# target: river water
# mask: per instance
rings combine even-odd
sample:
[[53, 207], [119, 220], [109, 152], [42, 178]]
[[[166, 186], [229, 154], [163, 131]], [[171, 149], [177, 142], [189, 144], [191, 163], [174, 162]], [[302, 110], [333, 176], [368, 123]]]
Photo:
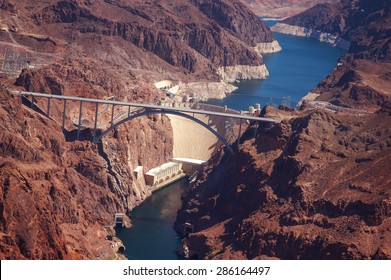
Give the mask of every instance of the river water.
[[[242, 110], [247, 110], [249, 106], [260, 102], [262, 106], [270, 102], [279, 104], [281, 98], [290, 97], [293, 103], [297, 102], [321, 81], [334, 67], [338, 58], [344, 51], [312, 39], [300, 38], [276, 33], [274, 35], [284, 50], [278, 53], [264, 56], [265, 63], [270, 73], [269, 77], [265, 80], [244, 81], [237, 85], [239, 89], [223, 100], [213, 100], [209, 102], [218, 105], [226, 105], [231, 108]], [[117, 230], [117, 235], [123, 242], [126, 248], [125, 253], [128, 259], [157, 260], [177, 260], [176, 250], [181, 240], [176, 234], [173, 228], [177, 212], [181, 205], [180, 195], [187, 187], [187, 181], [184, 179], [156, 192], [131, 212], [132, 228], [122, 228]], [[266, 23], [270, 26], [275, 23], [270, 21]]]
[[133, 226], [130, 228], [120, 228], [116, 230], [117, 235], [123, 242], [126, 248], [125, 254], [128, 259], [155, 260], [167, 260], [178, 259], [176, 249], [180, 243], [181, 239], [176, 234], [173, 227], [176, 217], [177, 211], [181, 206], [181, 193], [187, 189], [188, 185], [187, 179], [185, 178], [170, 185], [156, 192], [148, 198], [139, 206], [132, 211], [130, 216]]

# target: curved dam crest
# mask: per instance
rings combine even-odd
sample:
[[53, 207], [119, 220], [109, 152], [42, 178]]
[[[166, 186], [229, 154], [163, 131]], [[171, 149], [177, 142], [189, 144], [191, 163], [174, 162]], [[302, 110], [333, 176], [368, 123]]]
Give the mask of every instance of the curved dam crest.
[[[173, 130], [174, 141], [173, 154], [174, 158], [187, 158], [205, 161], [209, 160], [214, 151], [220, 146], [221, 142], [209, 131], [200, 125], [188, 119], [171, 115], [169, 117]], [[213, 129], [217, 130], [220, 134], [224, 135], [224, 121], [220, 118], [211, 117], [210, 120]], [[207, 116], [198, 115], [197, 118], [207, 124], [209, 120]]]

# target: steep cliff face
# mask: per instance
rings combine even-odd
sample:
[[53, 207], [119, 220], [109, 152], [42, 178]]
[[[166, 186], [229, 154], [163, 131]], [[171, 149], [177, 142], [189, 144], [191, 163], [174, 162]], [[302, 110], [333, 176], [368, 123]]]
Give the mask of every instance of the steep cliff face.
[[231, 31], [239, 38], [243, 41], [252, 46], [254, 46], [258, 43], [271, 43], [274, 39], [266, 26], [256, 15], [251, 12], [239, 1], [224, 1], [220, 0], [216, 1], [206, 0], [195, 0], [194, 2], [204, 14], [218, 23], [222, 27]]
[[271, 128], [263, 127], [251, 127], [243, 138], [243, 143], [234, 157], [223, 152], [216, 155], [197, 182], [186, 195], [176, 223], [179, 232], [184, 232], [182, 227], [185, 222], [194, 224], [195, 232], [189, 235], [184, 243], [190, 250], [201, 258], [224, 259], [259, 259], [270, 258], [293, 259], [338, 259], [391, 258], [391, 233], [390, 176], [384, 168], [390, 163], [390, 108], [386, 108], [368, 117], [346, 116], [335, 116], [322, 112], [316, 112], [286, 121]]
[[350, 52], [359, 54], [361, 58], [381, 60], [389, 60], [391, 56], [389, 26], [391, 22], [391, 16], [390, 12], [391, 6], [388, 1], [380, 1], [376, 2], [365, 0], [355, 1], [343, 1], [333, 4], [324, 4], [318, 5], [302, 13], [287, 19], [282, 22], [294, 26], [299, 26], [332, 34], [336, 34], [352, 43], [350, 48]]
[[[1, 222], [0, 259], [42, 259], [113, 258], [109, 242], [105, 240], [106, 233], [101, 227], [112, 225], [115, 212], [127, 212], [144, 200], [151, 193], [134, 178], [133, 170], [138, 164], [148, 169], [165, 162], [172, 156], [172, 138], [168, 119], [144, 119], [122, 126], [109, 137], [104, 139], [102, 144], [94, 145], [87, 141], [74, 141], [74, 134], [69, 119], [65, 127], [69, 130], [63, 133], [54, 113], [50, 119], [23, 105], [20, 99], [1, 90], [0, 124], [1, 128], [0, 161], [1, 211]], [[83, 131], [83, 138], [90, 138], [90, 131]], [[52, 113], [57, 106], [53, 101]], [[37, 101], [38, 106], [43, 104]]]
[[180, 0], [173, 2], [159, 1], [155, 4], [142, 1], [97, 1], [90, 4], [74, 1], [65, 1], [55, 2], [32, 15], [36, 24], [53, 36], [57, 33], [72, 29], [76, 35], [81, 34], [95, 37], [116, 36], [147, 52], [144, 56], [156, 56], [165, 62], [177, 68], [182, 72], [193, 74], [198, 78], [216, 78], [216, 67], [223, 66], [246, 65], [262, 65], [262, 59], [252, 48], [257, 43], [274, 41], [269, 29], [253, 14], [243, 5], [235, 1], [190, 1]]

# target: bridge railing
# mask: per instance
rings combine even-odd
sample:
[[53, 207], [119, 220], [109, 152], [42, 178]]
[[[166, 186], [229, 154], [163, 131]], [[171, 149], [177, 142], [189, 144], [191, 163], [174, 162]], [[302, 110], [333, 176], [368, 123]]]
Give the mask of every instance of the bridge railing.
[[232, 114], [236, 114], [238, 115], [242, 114], [242, 112], [237, 110], [232, 109], [225, 106], [221, 106], [203, 103], [181, 102], [163, 102], [159, 105], [175, 108], [187, 108], [191, 109], [208, 111], [215, 112]]
[[237, 110], [231, 109], [226, 106], [220, 106], [209, 104], [201, 103], [197, 103], [199, 107], [199, 109], [204, 110], [218, 112], [226, 113], [237, 114], [241, 114], [241, 112]]

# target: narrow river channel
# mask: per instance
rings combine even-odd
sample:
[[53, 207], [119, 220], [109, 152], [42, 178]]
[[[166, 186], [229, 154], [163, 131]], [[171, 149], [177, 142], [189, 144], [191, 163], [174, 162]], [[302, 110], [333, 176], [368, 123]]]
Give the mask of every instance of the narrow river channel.
[[125, 254], [128, 259], [155, 260], [163, 260], [178, 259], [176, 249], [182, 240], [177, 235], [173, 228], [177, 212], [181, 205], [181, 193], [186, 190], [188, 186], [188, 180], [184, 178], [156, 192], [148, 198], [139, 206], [132, 211], [130, 216], [133, 226], [130, 228], [121, 228], [117, 229], [117, 235], [123, 242], [126, 248]]

